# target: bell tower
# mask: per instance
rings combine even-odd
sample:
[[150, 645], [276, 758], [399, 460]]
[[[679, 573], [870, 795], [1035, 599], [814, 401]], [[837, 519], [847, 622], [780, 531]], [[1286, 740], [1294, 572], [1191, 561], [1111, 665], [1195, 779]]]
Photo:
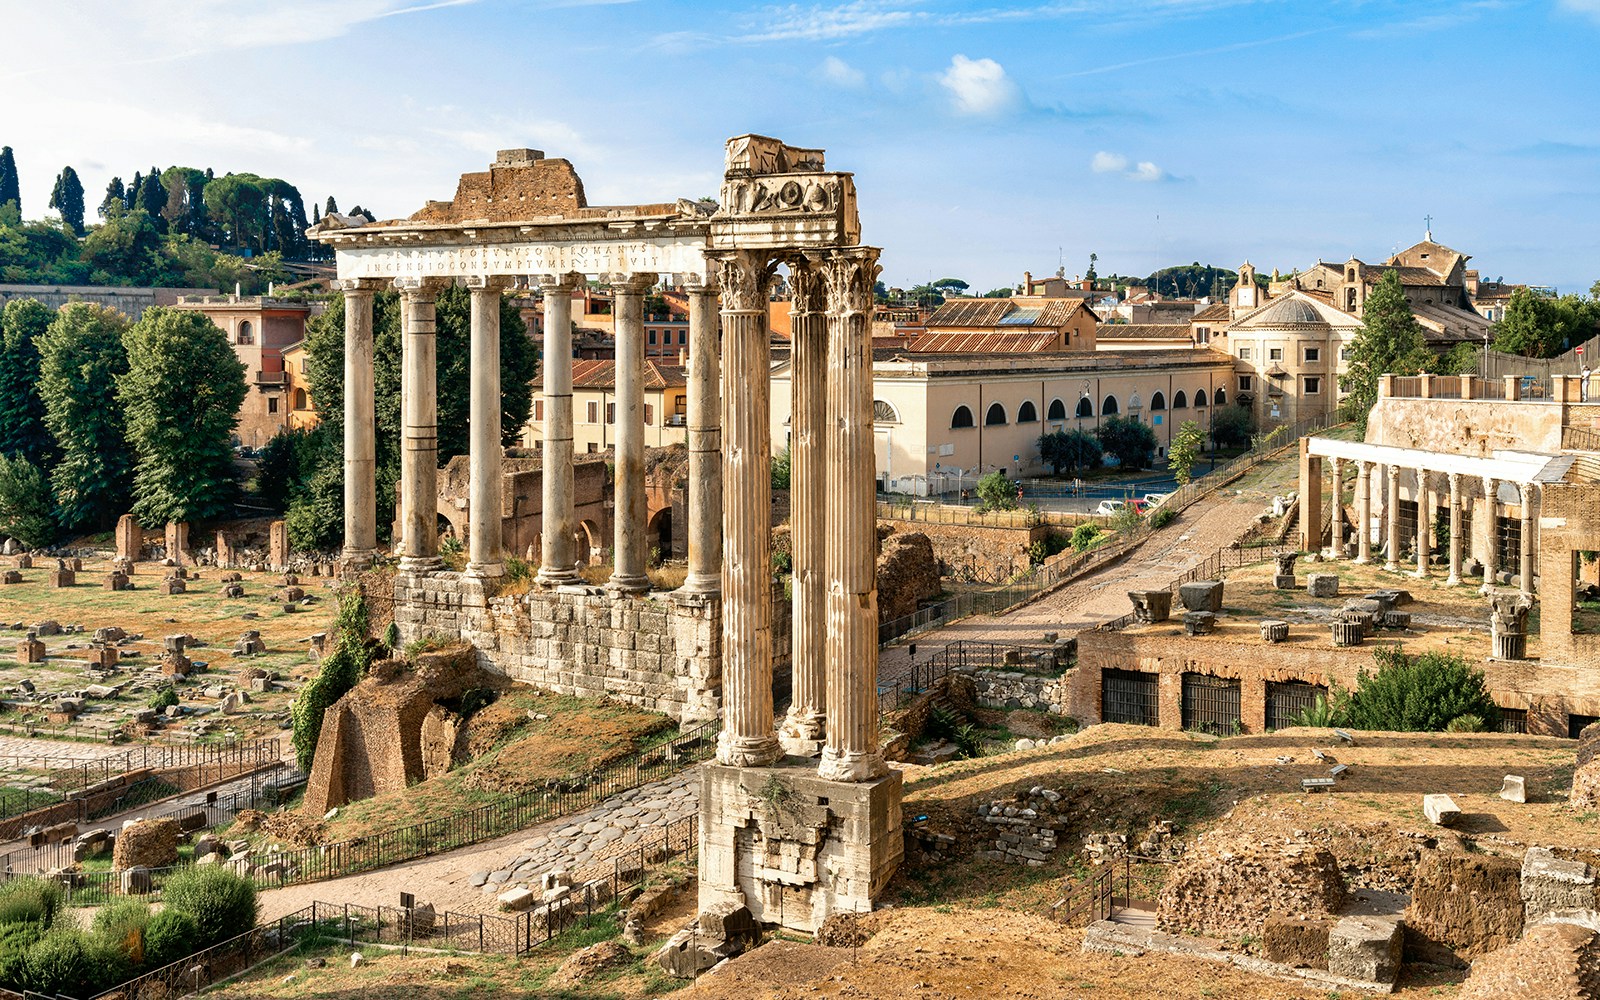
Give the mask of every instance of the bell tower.
[[1238, 281], [1229, 294], [1229, 308], [1230, 320], [1235, 318], [1258, 307], [1262, 302], [1260, 290], [1256, 282], [1256, 269], [1247, 261], [1241, 265], [1238, 274]]

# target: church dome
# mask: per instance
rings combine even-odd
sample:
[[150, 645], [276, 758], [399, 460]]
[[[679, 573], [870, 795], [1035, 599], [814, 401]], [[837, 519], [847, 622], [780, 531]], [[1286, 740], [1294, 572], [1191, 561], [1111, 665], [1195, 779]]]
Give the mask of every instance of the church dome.
[[1270, 305], [1260, 314], [1251, 320], [1250, 326], [1273, 327], [1316, 325], [1327, 325], [1318, 311], [1311, 303], [1299, 298], [1286, 297]]

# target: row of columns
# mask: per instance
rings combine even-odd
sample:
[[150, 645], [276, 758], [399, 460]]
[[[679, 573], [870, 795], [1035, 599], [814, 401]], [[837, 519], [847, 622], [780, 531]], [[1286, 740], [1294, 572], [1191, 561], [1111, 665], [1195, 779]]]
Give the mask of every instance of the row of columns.
[[[1415, 468], [1417, 513], [1414, 539], [1415, 561], [1414, 575], [1427, 578], [1433, 546], [1432, 520], [1437, 503], [1435, 491], [1430, 488], [1428, 469]], [[1458, 472], [1445, 473], [1449, 491], [1448, 585], [1461, 584], [1465, 537], [1462, 527], [1463, 511], [1467, 499], [1463, 489], [1470, 477]], [[1354, 497], [1358, 526], [1356, 564], [1372, 562], [1371, 536], [1373, 475], [1378, 463], [1357, 460]], [[1402, 542], [1398, 512], [1401, 465], [1384, 465], [1387, 485], [1383, 507], [1383, 532], [1386, 550], [1384, 568], [1390, 572], [1399, 571], [1398, 555]], [[1533, 483], [1520, 483], [1519, 487], [1521, 506], [1519, 565], [1520, 587], [1523, 593], [1532, 594], [1535, 487]], [[1496, 536], [1496, 506], [1500, 480], [1484, 476], [1480, 501], [1488, 532], [1484, 563], [1485, 587], [1499, 570], [1499, 548]], [[1325, 554], [1331, 558], [1342, 558], [1345, 553], [1342, 518], [1343, 502], [1343, 466], [1340, 458], [1329, 459], [1333, 486], [1330, 544]], [[1320, 490], [1320, 483], [1310, 483], [1308, 488]]]
[[[440, 570], [437, 531], [437, 390], [436, 297], [453, 278], [399, 278], [392, 284], [401, 292], [402, 346], [400, 569], [411, 574]], [[468, 576], [484, 579], [503, 576], [503, 461], [500, 368], [500, 303], [511, 278], [468, 278], [471, 314]], [[541, 281], [545, 314], [544, 388], [546, 431], [543, 455], [541, 561], [537, 582], [550, 587], [579, 582], [573, 438], [571, 294], [585, 278], [573, 272]], [[656, 281], [654, 273], [613, 277], [617, 350], [617, 436], [612, 590], [632, 594], [647, 591], [643, 409], [643, 295]], [[690, 456], [689, 569], [684, 591], [714, 594], [720, 587], [721, 540], [720, 437], [715, 289], [704, 285], [691, 289]], [[386, 284], [374, 278], [341, 281], [345, 299], [345, 563], [365, 567], [377, 554], [373, 364], [373, 296]]]

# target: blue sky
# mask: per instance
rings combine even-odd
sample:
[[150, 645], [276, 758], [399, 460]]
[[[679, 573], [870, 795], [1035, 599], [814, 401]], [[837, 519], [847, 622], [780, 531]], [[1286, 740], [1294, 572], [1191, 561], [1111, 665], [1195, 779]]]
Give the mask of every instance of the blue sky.
[[648, 202], [716, 193], [724, 138], [752, 130], [828, 150], [829, 166], [856, 172], [865, 241], [884, 247], [885, 280], [901, 286], [953, 274], [983, 290], [1064, 267], [1074, 275], [1098, 252], [1101, 271], [1136, 274], [1187, 261], [1287, 269], [1354, 254], [1373, 261], [1420, 238], [1430, 213], [1436, 238], [1470, 255], [1485, 275], [1585, 291], [1600, 274], [1600, 0], [1346, 0], [1067, 0], [1019, 4], [902, 0], [777, 4], [536, 2], [532, 0], [0, 0], [9, 43], [0, 71], [0, 143], [16, 147], [27, 217], [42, 215], [55, 172], [72, 163], [96, 205], [110, 175], [174, 164], [281, 175], [319, 203], [329, 194], [393, 218], [453, 192], [457, 174], [485, 166], [496, 148], [528, 145], [574, 161], [593, 203]]

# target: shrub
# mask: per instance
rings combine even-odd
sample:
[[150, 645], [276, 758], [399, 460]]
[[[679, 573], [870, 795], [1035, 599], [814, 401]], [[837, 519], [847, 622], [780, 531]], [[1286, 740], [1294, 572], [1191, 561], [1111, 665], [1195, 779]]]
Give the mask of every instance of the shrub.
[[198, 949], [199, 931], [195, 917], [188, 912], [167, 908], [151, 917], [145, 929], [144, 956], [146, 968], [156, 969], [180, 960]]
[[292, 739], [300, 771], [310, 773], [325, 711], [361, 679], [373, 659], [373, 648], [368, 644], [369, 618], [364, 600], [358, 589], [352, 588], [341, 595], [339, 612], [335, 625], [337, 632], [336, 648], [323, 660], [320, 671], [304, 688], [291, 706]]
[[1089, 522], [1078, 525], [1071, 534], [1070, 543], [1073, 549], [1079, 552], [1084, 551], [1101, 541], [1102, 531], [1097, 524]]
[[1465, 714], [1452, 719], [1445, 727], [1446, 732], [1458, 733], [1465, 732], [1472, 733], [1485, 731], [1483, 721], [1479, 716], [1472, 714]]
[[45, 930], [40, 924], [31, 922], [19, 922], [0, 926], [0, 984], [13, 989], [20, 989], [26, 974], [26, 954], [30, 946], [45, 934]]
[[60, 907], [62, 896], [60, 885], [56, 882], [35, 876], [26, 876], [7, 880], [0, 884], [0, 925], [19, 923], [33, 923], [44, 929], [49, 929]]
[[770, 467], [771, 488], [775, 490], [786, 490], [790, 488], [791, 478], [791, 456], [790, 449], [786, 446], [783, 451], [772, 456]]
[[1484, 672], [1455, 655], [1430, 650], [1411, 657], [1396, 648], [1381, 648], [1373, 654], [1379, 668], [1375, 675], [1362, 670], [1350, 700], [1349, 723], [1360, 729], [1412, 732], [1435, 732], [1445, 730], [1454, 719], [1473, 715], [1481, 727], [1495, 728], [1499, 720], [1499, 711], [1486, 690]]
[[1140, 512], [1130, 503], [1122, 507], [1111, 517], [1110, 524], [1113, 529], [1123, 532], [1127, 532], [1137, 528], [1143, 518]]
[[1065, 550], [1070, 543], [1069, 537], [1059, 532], [1049, 531], [1041, 539], [1031, 543], [1028, 548], [1031, 565], [1039, 565], [1047, 559]]
[[251, 880], [219, 866], [192, 866], [178, 869], [166, 880], [162, 892], [164, 911], [173, 910], [189, 914], [195, 921], [198, 947], [206, 947], [251, 929], [255, 925], [258, 909], [256, 886]]
[[1123, 469], [1142, 469], [1151, 467], [1159, 443], [1152, 428], [1133, 417], [1114, 416], [1105, 420], [1094, 432], [1106, 454], [1114, 456]]
[[102, 941], [120, 944], [126, 941], [133, 932], [144, 930], [150, 919], [150, 907], [143, 899], [123, 898], [107, 904], [96, 910], [91, 926], [91, 934]]
[[1163, 528], [1172, 522], [1178, 514], [1175, 510], [1168, 508], [1158, 508], [1150, 518], [1150, 524], [1153, 529], [1158, 529]]
[[995, 471], [980, 478], [976, 486], [976, 491], [980, 501], [976, 508], [981, 512], [992, 510], [1011, 510], [1018, 506], [1016, 489], [1003, 472]]
[[159, 712], [169, 707], [178, 706], [179, 698], [173, 685], [165, 684], [160, 687], [150, 700], [149, 707]]
[[1349, 693], [1334, 687], [1329, 697], [1319, 694], [1314, 697], [1312, 704], [1290, 719], [1291, 725], [1303, 727], [1325, 728], [1348, 724]]
[[49, 994], [88, 995], [93, 990], [98, 974], [86, 937], [81, 930], [63, 927], [49, 931], [28, 947], [24, 958], [22, 984], [28, 990]]

